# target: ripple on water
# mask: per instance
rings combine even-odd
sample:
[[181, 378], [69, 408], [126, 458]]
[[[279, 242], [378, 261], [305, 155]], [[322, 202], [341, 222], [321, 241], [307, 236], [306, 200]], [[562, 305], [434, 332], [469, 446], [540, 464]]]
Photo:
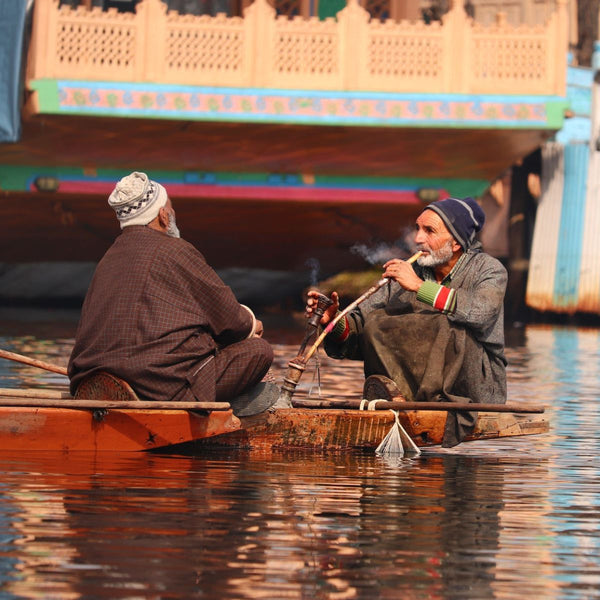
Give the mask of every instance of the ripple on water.
[[[547, 404], [551, 430], [547, 435], [468, 443], [451, 449], [427, 448], [420, 457], [379, 457], [368, 454], [267, 453], [222, 452], [193, 457], [146, 455], [37, 453], [5, 454], [0, 459], [0, 548], [7, 568], [1, 577], [3, 597], [209, 598], [230, 599], [259, 598], [488, 598], [521, 599], [524, 595], [545, 598], [600, 598], [600, 535], [598, 437], [600, 415], [599, 336], [596, 330], [527, 326], [520, 344], [507, 348], [509, 400]], [[320, 377], [312, 365], [304, 375], [297, 395], [319, 395], [327, 397], [360, 397], [363, 376], [360, 363], [339, 362], [320, 356]], [[3, 339], [2, 347], [66, 366], [70, 338], [40, 339], [28, 336]], [[61, 386], [66, 382], [34, 369], [5, 363], [0, 365], [2, 386]], [[298, 346], [275, 343], [274, 375], [280, 381]]]

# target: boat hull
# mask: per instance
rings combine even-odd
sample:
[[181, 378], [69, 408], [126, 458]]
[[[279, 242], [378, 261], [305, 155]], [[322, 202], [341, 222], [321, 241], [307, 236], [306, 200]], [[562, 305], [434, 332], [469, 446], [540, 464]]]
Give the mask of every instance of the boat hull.
[[0, 450], [120, 451], [124, 452], [156, 450], [227, 433], [240, 428], [240, 420], [230, 411], [216, 411], [204, 414], [183, 410], [132, 410], [112, 409], [105, 411], [93, 411], [82, 409], [22, 407], [0, 407]]
[[[293, 449], [334, 450], [373, 450], [378, 446], [394, 424], [394, 415], [389, 411], [369, 411], [334, 409], [314, 410], [316, 409], [280, 409], [280, 410], [242, 419], [242, 428], [233, 432], [198, 441], [188, 445], [186, 450], [214, 447], [244, 448], [254, 450]], [[479, 413], [475, 430], [463, 441], [469, 441], [546, 433], [549, 429], [549, 421], [538, 415], [517, 415], [513, 413]], [[447, 413], [436, 411], [406, 411], [399, 413], [399, 421], [418, 447], [441, 445]]]
[[[230, 411], [143, 410], [113, 409], [102, 411], [70, 408], [0, 407], [0, 450], [118, 451], [123, 452], [156, 450], [168, 452], [198, 453], [210, 447], [244, 448], [254, 450], [297, 449], [330, 450], [370, 450], [376, 448], [395, 422], [391, 411], [367, 411], [336, 409], [281, 409], [252, 417], [239, 419]], [[548, 432], [548, 421], [538, 416], [519, 416], [512, 413], [480, 413], [475, 430], [468, 440], [487, 439]], [[419, 447], [441, 445], [446, 413], [433, 411], [406, 411], [399, 414], [400, 423]]]

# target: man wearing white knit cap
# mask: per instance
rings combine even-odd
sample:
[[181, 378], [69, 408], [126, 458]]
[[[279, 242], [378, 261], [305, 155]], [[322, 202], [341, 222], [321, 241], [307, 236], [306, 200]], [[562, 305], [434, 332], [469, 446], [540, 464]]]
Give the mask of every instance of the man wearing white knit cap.
[[259, 384], [271, 365], [273, 354], [271, 347], [262, 337], [263, 326], [248, 307], [242, 305], [195, 248], [180, 237], [172, 204], [165, 188], [142, 172], [134, 172], [119, 181], [108, 199], [109, 206], [114, 210], [122, 231], [98, 265], [86, 296], [68, 369], [73, 394], [84, 379], [98, 372], [108, 372], [128, 382], [140, 398], [150, 400], [205, 401], [231, 401], [236, 414], [245, 415], [267, 409], [277, 398], [276, 389], [268, 389], [264, 383]]
[[160, 209], [166, 205], [168, 198], [165, 188], [160, 184], [149, 179], [145, 173], [134, 172], [119, 181], [108, 199], [108, 203], [114, 210], [122, 228], [133, 225], [146, 225], [158, 216]]

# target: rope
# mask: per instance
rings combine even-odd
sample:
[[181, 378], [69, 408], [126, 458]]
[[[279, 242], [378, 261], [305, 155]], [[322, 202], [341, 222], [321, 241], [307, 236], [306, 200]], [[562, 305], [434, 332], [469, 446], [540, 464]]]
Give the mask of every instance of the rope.
[[380, 399], [370, 400], [362, 399], [359, 406], [359, 410], [367, 410], [372, 411], [376, 410], [377, 403], [379, 402], [383, 402], [387, 403], [389, 401], [385, 399]]

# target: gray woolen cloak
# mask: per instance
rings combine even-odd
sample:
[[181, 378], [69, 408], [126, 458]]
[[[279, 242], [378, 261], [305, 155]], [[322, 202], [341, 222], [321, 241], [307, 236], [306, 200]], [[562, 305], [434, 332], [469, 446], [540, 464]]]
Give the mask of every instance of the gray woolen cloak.
[[[330, 357], [364, 360], [365, 375], [382, 374], [394, 380], [401, 393], [410, 401], [440, 401], [506, 403], [506, 360], [504, 354], [503, 304], [507, 280], [506, 270], [498, 260], [482, 252], [480, 244], [475, 242], [443, 284], [456, 290], [456, 310], [451, 314], [444, 314], [431, 306], [416, 299], [417, 294], [403, 289], [395, 282], [390, 282], [361, 304], [348, 315], [349, 334], [342, 343], [330, 334], [325, 342], [325, 350]], [[460, 442], [475, 426], [476, 412], [450, 413], [446, 423], [443, 446], [453, 446]], [[425, 269], [414, 264], [415, 271], [421, 278], [426, 279]]]

